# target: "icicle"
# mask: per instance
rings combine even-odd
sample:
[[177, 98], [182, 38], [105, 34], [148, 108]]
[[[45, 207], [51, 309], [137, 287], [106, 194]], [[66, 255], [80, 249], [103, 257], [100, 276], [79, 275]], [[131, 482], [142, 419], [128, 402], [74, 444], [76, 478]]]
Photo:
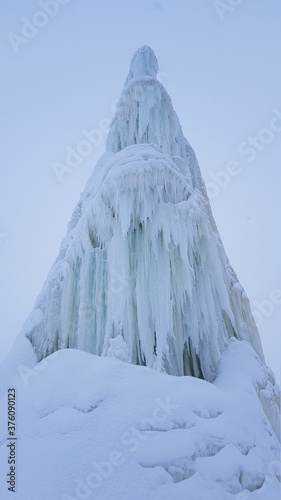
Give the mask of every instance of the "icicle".
[[56, 262], [50, 272], [25, 332], [41, 360], [57, 349], [73, 347], [104, 356], [119, 352], [121, 357], [133, 363], [145, 365], [177, 375], [192, 375], [213, 381], [221, 355], [231, 337], [248, 341], [263, 360], [259, 336], [252, 317], [249, 304], [233, 270], [229, 264], [217, 231], [195, 154], [183, 136], [179, 122], [166, 91], [157, 79], [158, 64], [154, 52], [143, 46], [134, 56], [126, 83], [112, 124], [107, 143], [107, 152], [99, 161], [74, 212]]

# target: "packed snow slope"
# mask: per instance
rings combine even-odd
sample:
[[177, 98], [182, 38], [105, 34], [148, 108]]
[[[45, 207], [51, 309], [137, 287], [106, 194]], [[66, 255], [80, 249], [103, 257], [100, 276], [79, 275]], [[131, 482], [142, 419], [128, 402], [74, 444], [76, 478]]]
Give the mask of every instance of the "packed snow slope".
[[215, 379], [221, 355], [231, 337], [248, 341], [263, 361], [262, 348], [247, 297], [228, 261], [217, 231], [195, 154], [185, 138], [170, 99], [161, 83], [157, 79], [158, 64], [152, 49], [143, 46], [135, 54], [111, 127], [107, 142], [107, 152], [99, 161], [74, 212], [56, 262], [52, 268], [23, 331], [31, 342], [40, 360], [59, 349], [76, 348], [103, 356], [107, 354], [112, 339], [121, 334], [128, 349], [128, 359], [135, 364], [145, 365], [173, 375], [191, 375], [211, 381]]
[[60, 350], [38, 364], [28, 339], [20, 336], [12, 351], [0, 368], [1, 417], [7, 413], [7, 387], [16, 387], [16, 426], [17, 432], [16, 493], [8, 492], [6, 480], [8, 447], [6, 423], [0, 427], [0, 459], [1, 467], [0, 500], [9, 500], [12, 495], [15, 500], [141, 500], [145, 498], [155, 500], [280, 500], [280, 450], [278, 440], [261, 404], [261, 394], [271, 399], [273, 413], [276, 390], [272, 375], [247, 342], [230, 341], [219, 364], [218, 374], [213, 384], [193, 377], [176, 377], [145, 367], [126, 363], [116, 358], [126, 356], [126, 346], [120, 337], [111, 342], [111, 356], [101, 357], [75, 349]]

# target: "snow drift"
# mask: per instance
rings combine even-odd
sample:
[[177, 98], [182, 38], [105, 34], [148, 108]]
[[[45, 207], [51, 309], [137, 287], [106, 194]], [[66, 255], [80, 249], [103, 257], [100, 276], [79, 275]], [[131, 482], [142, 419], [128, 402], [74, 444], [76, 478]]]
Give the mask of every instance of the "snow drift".
[[[265, 414], [258, 393], [268, 394], [274, 402], [276, 391], [271, 374], [247, 342], [231, 341], [222, 355], [217, 377], [213, 384], [193, 377], [177, 377], [120, 361], [114, 357], [100, 357], [74, 349], [63, 349], [34, 365], [31, 346], [26, 338], [20, 337], [6, 364], [0, 367], [0, 394], [6, 383], [17, 388], [16, 407], [17, 448], [15, 500], [116, 500], [148, 498], [154, 500], [280, 500], [280, 452], [279, 443]], [[0, 498], [6, 500], [10, 498], [5, 479], [5, 469], [7, 462], [7, 431], [4, 425], [0, 428], [0, 461], [4, 479], [0, 481]], [[0, 405], [1, 416], [7, 412], [7, 389]], [[121, 343], [114, 353], [123, 352]]]

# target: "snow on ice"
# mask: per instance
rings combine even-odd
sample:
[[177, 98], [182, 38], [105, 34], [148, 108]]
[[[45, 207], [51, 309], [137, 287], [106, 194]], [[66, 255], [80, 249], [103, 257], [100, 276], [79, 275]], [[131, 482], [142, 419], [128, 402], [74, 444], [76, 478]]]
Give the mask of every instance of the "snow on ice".
[[[271, 374], [247, 342], [231, 341], [222, 356], [214, 384], [194, 377], [176, 377], [145, 367], [123, 362], [113, 356], [101, 357], [75, 349], [61, 349], [34, 366], [29, 342], [23, 336], [7, 359], [8, 365], [15, 368], [6, 375], [5, 366], [0, 367], [1, 391], [3, 395], [0, 406], [1, 416], [6, 412], [6, 384], [17, 387], [17, 490], [13, 497], [17, 500], [92, 500], [125, 499], [140, 500], [147, 498], [154, 500], [275, 500], [280, 499], [280, 444], [260, 402], [259, 393], [264, 391], [274, 399], [276, 389]], [[0, 431], [0, 462], [4, 471], [7, 455], [7, 432], [4, 424]], [[9, 500], [4, 479], [0, 484], [0, 499]]]

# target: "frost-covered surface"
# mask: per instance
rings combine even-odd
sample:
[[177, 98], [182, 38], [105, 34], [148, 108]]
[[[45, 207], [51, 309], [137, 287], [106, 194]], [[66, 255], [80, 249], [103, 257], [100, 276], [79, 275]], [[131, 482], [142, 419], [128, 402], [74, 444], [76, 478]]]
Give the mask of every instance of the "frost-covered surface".
[[[80, 499], [115, 500], [141, 500], [145, 498], [156, 500], [280, 500], [280, 448], [272, 427], [264, 413], [257, 391], [264, 390], [273, 402], [276, 389], [270, 381], [271, 375], [247, 342], [231, 341], [222, 356], [217, 377], [213, 384], [193, 377], [176, 377], [143, 367], [125, 363], [113, 357], [100, 357], [74, 349], [60, 350], [34, 367], [33, 353], [27, 340], [22, 338], [15, 344], [7, 360], [11, 371], [7, 374], [7, 364], [0, 365], [0, 410], [2, 417], [7, 412], [7, 387], [15, 386], [17, 390], [17, 463], [16, 468], [17, 492], [13, 494], [7, 491], [5, 480], [0, 480], [0, 499], [8, 500], [12, 494], [16, 500], [76, 500]], [[3, 479], [7, 466], [7, 425], [2, 425], [0, 431], [0, 462]], [[122, 346], [118, 338], [115, 344], [117, 356]]]
[[215, 378], [221, 354], [231, 337], [248, 341], [263, 360], [259, 336], [251, 314], [249, 302], [233, 270], [229, 264], [215, 225], [195, 154], [183, 135], [179, 122], [166, 91], [157, 79], [158, 63], [151, 49], [143, 47], [134, 54], [129, 74], [114, 117], [107, 142], [107, 152], [98, 163], [74, 212], [57, 260], [52, 268], [34, 309], [23, 330], [34, 347], [39, 360], [62, 348], [77, 348], [103, 356], [107, 354], [111, 339], [122, 335], [131, 363], [144, 365], [175, 375], [193, 375], [211, 381]]

